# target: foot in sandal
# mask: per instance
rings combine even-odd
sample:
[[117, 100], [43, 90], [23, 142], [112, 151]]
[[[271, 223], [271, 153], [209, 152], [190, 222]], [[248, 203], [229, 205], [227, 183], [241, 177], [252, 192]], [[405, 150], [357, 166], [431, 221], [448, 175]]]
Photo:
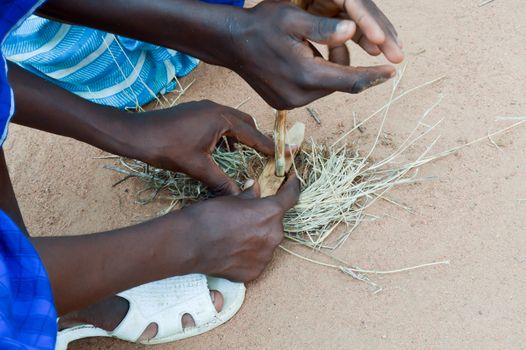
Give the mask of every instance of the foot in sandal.
[[216, 327], [230, 319], [240, 308], [244, 299], [244, 293], [245, 289], [243, 283], [234, 283], [224, 279], [208, 277], [200, 274], [174, 277], [146, 284], [126, 291], [80, 311], [68, 314], [59, 320], [59, 332], [56, 350], [65, 350], [70, 342], [79, 339], [97, 336], [110, 337], [143, 344], [156, 344], [169, 342], [190, 337], [203, 333]]

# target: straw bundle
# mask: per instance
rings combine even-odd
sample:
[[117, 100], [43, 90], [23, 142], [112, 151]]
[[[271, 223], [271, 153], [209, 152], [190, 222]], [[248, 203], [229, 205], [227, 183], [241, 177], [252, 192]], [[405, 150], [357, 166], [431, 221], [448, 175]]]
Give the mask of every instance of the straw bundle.
[[[452, 154], [463, 148], [485, 140], [512, 129], [526, 121], [525, 117], [513, 118], [517, 123], [457, 147], [430, 155], [431, 150], [439, 137], [435, 138], [416, 159], [407, 162], [406, 151], [420, 141], [440, 124], [441, 120], [433, 124], [427, 123], [426, 118], [442, 102], [442, 96], [422, 115], [409, 135], [393, 153], [380, 161], [372, 162], [371, 156], [380, 140], [385, 122], [391, 105], [412, 92], [440, 81], [443, 77], [427, 82], [395, 96], [404, 71], [394, 83], [389, 102], [343, 134], [333, 145], [321, 145], [312, 140], [305, 145], [292, 166], [302, 184], [302, 191], [297, 205], [286, 213], [284, 219], [285, 236], [289, 239], [322, 252], [339, 248], [362, 221], [377, 218], [365, 212], [378, 198], [409, 211], [413, 210], [385, 196], [394, 187], [418, 182], [427, 179], [418, 177], [418, 168], [427, 163]], [[186, 206], [196, 201], [209, 198], [210, 194], [202, 184], [183, 174], [153, 168], [139, 161], [119, 158], [117, 166], [107, 164], [107, 168], [126, 175], [119, 183], [131, 177], [141, 178], [147, 187], [138, 192], [138, 203], [148, 203], [157, 198], [166, 198], [170, 201], [166, 211]], [[232, 151], [219, 146], [213, 153], [213, 158], [225, 173], [241, 185], [250, 178], [257, 179], [266, 162], [265, 158], [253, 150], [242, 146]], [[338, 269], [354, 278], [376, 285], [368, 279], [367, 274], [395, 273], [417, 268], [450, 263], [442, 261], [389, 271], [368, 270], [349, 265], [330, 254], [325, 254], [337, 264], [313, 260], [282, 247], [281, 248], [298, 257], [320, 265]], [[368, 153], [364, 156], [343, 143], [350, 134], [377, 115], [382, 115], [376, 139]]]
[[[336, 149], [318, 144], [312, 141], [302, 151], [295, 161], [294, 168], [302, 184], [302, 193], [296, 206], [286, 213], [284, 220], [285, 233], [288, 238], [312, 247], [334, 249], [341, 245], [357, 225], [368, 217], [363, 211], [378, 198], [384, 197], [384, 193], [394, 186], [419, 181], [414, 177], [405, 178], [408, 171], [421, 164], [417, 163], [391, 169], [375, 168], [379, 163], [371, 164], [363, 157], [346, 147]], [[146, 187], [138, 193], [138, 202], [145, 204], [157, 198], [164, 198], [170, 201], [166, 211], [186, 206], [196, 201], [209, 198], [210, 194], [202, 184], [183, 174], [154, 168], [136, 160], [120, 159], [118, 166], [109, 165], [105, 167], [131, 177], [136, 177], [144, 180]], [[245, 147], [240, 147], [232, 152], [222, 148], [215, 149], [213, 159], [226, 173], [240, 185], [250, 178], [256, 178], [267, 160], [253, 150]], [[325, 243], [340, 223], [350, 228], [329, 244]]]

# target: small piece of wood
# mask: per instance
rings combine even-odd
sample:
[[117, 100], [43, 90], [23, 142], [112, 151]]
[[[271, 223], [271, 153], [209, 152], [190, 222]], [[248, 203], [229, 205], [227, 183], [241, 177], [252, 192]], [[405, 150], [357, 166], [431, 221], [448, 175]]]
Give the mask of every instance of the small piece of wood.
[[312, 108], [308, 107], [306, 108], [309, 113], [314, 120], [315, 120], [318, 125], [321, 125], [321, 120], [317, 112]]
[[286, 171], [285, 168], [285, 154], [286, 132], [286, 126], [287, 110], [281, 110], [276, 112], [276, 116], [274, 130], [275, 154], [275, 175], [279, 177], [283, 177]]
[[[286, 177], [279, 177], [275, 175], [276, 163], [274, 159], [269, 159], [269, 160], [259, 178], [259, 183], [261, 191], [261, 197], [266, 197], [275, 194], [278, 190]], [[299, 147], [303, 143], [305, 131], [305, 124], [298, 122], [297, 121], [292, 128], [287, 131], [286, 143], [290, 145], [295, 145]], [[289, 171], [292, 165], [292, 158], [290, 153], [285, 155], [285, 165], [284, 167], [285, 173]], [[297, 151], [291, 155], [295, 158]]]

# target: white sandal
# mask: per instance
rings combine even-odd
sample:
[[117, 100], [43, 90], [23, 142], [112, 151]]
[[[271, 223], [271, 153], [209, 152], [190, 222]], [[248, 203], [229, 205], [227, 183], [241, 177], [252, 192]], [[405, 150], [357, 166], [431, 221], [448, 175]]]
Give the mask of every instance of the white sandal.
[[[55, 350], [66, 350], [69, 343], [75, 340], [90, 337], [112, 337], [131, 342], [136, 342], [148, 326], [153, 323], [157, 324], [157, 334], [152, 339], [138, 342], [145, 345], [157, 344], [170, 342], [198, 335], [213, 329], [229, 320], [240, 308], [244, 300], [245, 290], [244, 284], [231, 282], [225, 279], [210, 277], [200, 274], [192, 274], [190, 275], [173, 277], [139, 286], [118, 294], [129, 302], [129, 309], [126, 315], [119, 325], [113, 331], [109, 332], [91, 325], [79, 325], [59, 331]], [[210, 290], [217, 290], [222, 294], [224, 301], [222, 310], [218, 313], [210, 297]], [[190, 314], [195, 322], [195, 327], [183, 329], [181, 319], [184, 314]]]

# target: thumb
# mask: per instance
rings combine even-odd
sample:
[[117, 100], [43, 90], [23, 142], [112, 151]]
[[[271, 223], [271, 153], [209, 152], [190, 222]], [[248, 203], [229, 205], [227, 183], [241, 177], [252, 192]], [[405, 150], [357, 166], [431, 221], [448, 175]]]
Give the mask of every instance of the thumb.
[[356, 31], [356, 25], [353, 21], [316, 16], [306, 14], [306, 16], [303, 28], [303, 34], [305, 38], [318, 43], [333, 46], [340, 45], [352, 39]]
[[234, 195], [239, 193], [240, 191], [235, 182], [227, 176], [217, 164], [213, 161], [211, 156], [204, 156], [197, 161], [194, 165], [193, 170], [186, 173], [197, 180], [203, 182], [208, 187], [210, 191], [216, 195]]
[[248, 179], [244, 185], [244, 190], [237, 196], [244, 199], [252, 199], [259, 198], [260, 196], [260, 187], [258, 182], [253, 180], [254, 179]]
[[280, 204], [284, 211], [286, 211], [293, 207], [297, 202], [299, 198], [300, 194], [300, 183], [298, 179], [295, 174], [292, 174], [282, 186], [279, 190], [275, 196], [269, 197], [276, 201]]

